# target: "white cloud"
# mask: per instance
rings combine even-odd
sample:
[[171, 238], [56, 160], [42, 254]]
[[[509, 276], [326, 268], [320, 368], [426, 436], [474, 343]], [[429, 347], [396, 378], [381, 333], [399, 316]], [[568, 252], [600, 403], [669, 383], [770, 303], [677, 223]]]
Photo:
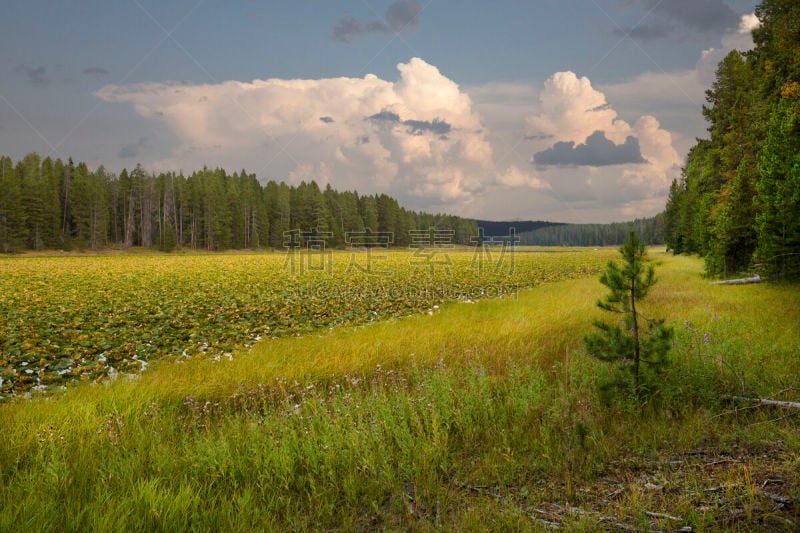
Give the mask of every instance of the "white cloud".
[[638, 117], [633, 126], [619, 117], [617, 111], [608, 103], [604, 93], [594, 88], [589, 79], [570, 72], [559, 72], [544, 83], [544, 89], [539, 96], [539, 110], [527, 119], [528, 133], [534, 153], [550, 148], [557, 142], [583, 144], [598, 131], [604, 132], [606, 138], [619, 146], [632, 137], [637, 140], [644, 162], [575, 169], [544, 167], [538, 169], [540, 178], [552, 185], [552, 194], [566, 204], [579, 201], [583, 208], [604, 206], [610, 209], [625, 209], [627, 215], [640, 216], [651, 215], [663, 208], [666, 190], [671, 180], [679, 174], [681, 159], [673, 144], [671, 133], [662, 128], [655, 117], [648, 115]]
[[530, 188], [536, 190], [548, 190], [552, 187], [547, 183], [527, 172], [523, 171], [515, 165], [511, 165], [502, 173], [497, 175], [497, 182], [502, 185], [515, 188], [522, 187]]
[[[339, 188], [357, 188], [363, 191], [383, 190], [399, 195], [425, 196], [425, 202], [447, 202], [481, 189], [484, 180], [490, 183], [493, 151], [469, 96], [437, 69], [421, 59], [414, 58], [397, 66], [401, 77], [394, 83], [377, 77], [294, 80], [273, 79], [201, 85], [180, 85], [153, 83], [123, 86], [108, 85], [96, 93], [104, 101], [130, 103], [140, 116], [163, 122], [181, 143], [171, 156], [154, 163], [160, 169], [194, 169], [205, 165], [232, 168], [247, 167], [265, 178], [330, 181]], [[381, 113], [391, 120], [375, 120], [368, 118]]]
[[723, 35], [720, 48], [711, 48], [703, 51], [700, 58], [697, 63], [696, 70], [699, 82], [705, 86], [709, 86], [714, 80], [717, 66], [724, 57], [733, 50], [746, 51], [751, 49], [754, 45], [751, 32], [761, 24], [755, 14], [746, 14], [741, 17], [739, 27], [735, 30], [730, 31]]
[[631, 131], [627, 124], [617, 119], [617, 113], [608, 104], [604, 94], [594, 89], [587, 77], [578, 77], [574, 72], [566, 71], [555, 74], [545, 82], [544, 89], [539, 96], [539, 112], [527, 118], [529, 136], [546, 136], [550, 145], [554, 141], [583, 143], [594, 131], [604, 131], [607, 138], [618, 144], [623, 143]]
[[[387, 192], [411, 208], [484, 216], [586, 220], [577, 210], [595, 214], [595, 220], [619, 220], [621, 208], [639, 215], [652, 215], [680, 161], [669, 134], [653, 116], [643, 115], [631, 123], [621, 119], [602, 91], [593, 87], [589, 79], [570, 72], [556, 73], [539, 89], [533, 85], [495, 84], [463, 90], [432, 65], [414, 58], [398, 65], [399, 79], [390, 82], [377, 77], [294, 80], [272, 79], [200, 85], [150, 84], [105, 87], [96, 94], [105, 101], [131, 104], [138, 114], [166, 127], [179, 142], [169, 156], [151, 164], [154, 169], [191, 171], [204, 165], [235, 169], [243, 167], [265, 179], [327, 182], [340, 189], [356, 189], [363, 193]], [[617, 145], [634, 136], [647, 163], [573, 169], [536, 168], [530, 163], [531, 155], [560, 141], [581, 144], [598, 129]]]

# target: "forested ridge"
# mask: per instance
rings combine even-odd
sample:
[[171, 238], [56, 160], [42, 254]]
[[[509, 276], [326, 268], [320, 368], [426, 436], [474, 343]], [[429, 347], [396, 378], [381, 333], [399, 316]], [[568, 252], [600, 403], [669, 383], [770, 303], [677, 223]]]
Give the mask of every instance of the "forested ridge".
[[667, 246], [676, 253], [696, 253], [705, 257], [707, 273], [714, 276], [729, 275], [757, 267], [769, 274], [790, 277], [800, 277], [800, 4], [795, 0], [765, 0], [755, 9], [761, 25], [753, 31], [754, 49], [744, 53], [733, 51], [720, 63], [703, 112], [710, 125], [708, 139], [699, 139], [690, 152], [681, 179], [672, 183], [665, 213], [665, 235]]
[[117, 175], [108, 172], [101, 166], [92, 171], [83, 163], [65, 162], [31, 153], [15, 164], [10, 157], [0, 157], [0, 251], [95, 249], [110, 247], [154, 247], [166, 251], [178, 248], [209, 250], [271, 248], [283, 249], [287, 231], [318, 232], [326, 234], [326, 246], [345, 247], [347, 232], [391, 232], [394, 246], [408, 246], [411, 242], [411, 230], [433, 228], [452, 231], [454, 243], [468, 242], [478, 232], [475, 223], [457, 216], [420, 213], [401, 208], [397, 200], [386, 195], [361, 195], [352, 191], [339, 192], [328, 186], [323, 190], [313, 181], [295, 186], [269, 181], [263, 186], [255, 175], [245, 171], [229, 174], [221, 169], [203, 169], [188, 176], [172, 173], [148, 174], [139, 164], [131, 171], [124, 169]]
[[641, 241], [648, 245], [664, 245], [663, 224], [664, 215], [662, 213], [654, 217], [637, 219], [630, 222], [619, 222], [604, 224], [558, 224], [539, 228], [520, 234], [520, 243], [524, 245], [553, 246], [603, 246], [622, 245], [633, 230]]

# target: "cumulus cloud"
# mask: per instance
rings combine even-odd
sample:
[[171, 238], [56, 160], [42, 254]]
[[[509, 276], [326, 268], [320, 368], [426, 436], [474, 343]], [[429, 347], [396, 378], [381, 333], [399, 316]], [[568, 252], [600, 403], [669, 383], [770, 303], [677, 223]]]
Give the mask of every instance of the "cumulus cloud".
[[603, 166], [646, 163], [641, 153], [638, 139], [632, 136], [628, 136], [623, 144], [618, 145], [607, 139], [604, 132], [599, 130], [586, 138], [585, 143], [576, 145], [574, 141], [556, 143], [553, 147], [534, 154], [533, 161], [538, 165], [592, 166]]
[[393, 34], [408, 30], [415, 30], [418, 26], [423, 7], [417, 0], [396, 0], [387, 7], [383, 20], [375, 20], [364, 23], [352, 16], [346, 15], [339, 20], [333, 30], [333, 38], [340, 42], [349, 43], [355, 38], [367, 35], [378, 35]]
[[[601, 206], [619, 211], [624, 208], [638, 216], [655, 214], [649, 208], [665, 200], [664, 192], [673, 178], [679, 174], [681, 159], [673, 144], [671, 133], [663, 129], [655, 117], [643, 114], [632, 124], [620, 118], [615, 108], [608, 102], [604, 93], [594, 88], [589, 79], [568, 71], [555, 74], [546, 81], [540, 94], [538, 110], [527, 118], [527, 138], [536, 149], [531, 162], [540, 167], [537, 177], [551, 185], [553, 196], [571, 205], [579, 205], [581, 209], [597, 209]], [[619, 181], [625, 177], [631, 181], [635, 175], [637, 187], [630, 187], [622, 194]]]
[[[148, 165], [155, 170], [201, 169], [202, 165], [249, 169], [263, 179], [316, 181], [366, 193], [387, 192], [411, 208], [454, 212], [468, 216], [533, 216], [577, 220], [585, 213], [595, 220], [618, 220], [622, 209], [638, 215], [654, 215], [654, 209], [681, 163], [670, 136], [654, 117], [644, 115], [630, 122], [621, 119], [602, 91], [595, 89], [589, 80], [566, 71], [555, 74], [540, 87], [505, 84], [469, 89], [482, 102], [478, 106], [464, 89], [419, 57], [397, 65], [399, 76], [389, 81], [370, 74], [360, 78], [300, 79], [272, 79], [199, 85], [152, 83], [104, 86], [96, 95], [103, 100], [130, 105], [138, 115], [165, 127], [177, 140], [169, 155]], [[551, 148], [557, 143], [564, 143], [585, 159], [573, 161], [573, 166], [531, 166], [531, 155]], [[129, 158], [147, 142], [142, 140], [119, 154]], [[508, 96], [514, 112], [501, 104]], [[626, 194], [618, 194], [624, 181]]]
[[551, 138], [558, 142], [574, 142], [581, 143], [598, 130], [605, 132], [605, 136], [616, 144], [623, 144], [632, 131], [627, 123], [618, 119], [616, 111], [610, 107], [603, 93], [593, 88], [588, 77], [580, 77], [570, 71], [556, 73], [545, 82], [544, 88], [539, 95], [539, 111], [526, 118], [529, 137]]
[[344, 78], [300, 80], [266, 79], [246, 83], [234, 81], [205, 85], [184, 85], [151, 83], [123, 86], [107, 85], [96, 94], [105, 101], [130, 104], [140, 116], [162, 122], [180, 142], [171, 156], [154, 163], [162, 169], [198, 168], [204, 165], [237, 168], [247, 166], [265, 178], [335, 180], [337, 187], [390, 192], [420, 207], [426, 202], [434, 204], [470, 196], [493, 182], [492, 150], [481, 122], [468, 95], [432, 65], [416, 57], [397, 66], [400, 74], [396, 81], [383, 80], [371, 74], [361, 78]]
[[750, 34], [754, 30], [760, 26], [760, 21], [754, 13], [742, 15], [740, 21], [738, 29], [738, 33], [743, 34]]
[[16, 73], [25, 76], [31, 84], [40, 86], [49, 84], [49, 80], [47, 76], [46, 68], [43, 66], [34, 67], [23, 64], [18, 64], [14, 69]]

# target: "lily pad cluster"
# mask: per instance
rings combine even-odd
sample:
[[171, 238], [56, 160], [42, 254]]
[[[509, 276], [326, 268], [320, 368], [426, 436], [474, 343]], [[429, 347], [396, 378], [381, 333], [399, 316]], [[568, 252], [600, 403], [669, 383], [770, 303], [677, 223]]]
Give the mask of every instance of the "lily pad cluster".
[[[261, 338], [299, 334], [341, 325], [358, 325], [385, 318], [427, 312], [440, 303], [457, 300], [469, 301], [514, 294], [517, 290], [544, 282], [597, 274], [609, 257], [605, 251], [550, 254], [523, 254], [485, 259], [472, 252], [449, 251], [434, 262], [420, 264], [418, 255], [405, 251], [385, 251], [376, 258], [362, 252], [339, 252], [317, 258], [279, 254], [152, 255], [120, 255], [89, 257], [14, 257], [0, 259], [0, 397], [6, 398], [35, 389], [44, 390], [81, 380], [95, 380], [140, 372], [152, 361], [167, 358], [217, 357], [226, 355]], [[313, 265], [312, 260], [325, 259], [324, 268], [292, 269], [293, 260]]]

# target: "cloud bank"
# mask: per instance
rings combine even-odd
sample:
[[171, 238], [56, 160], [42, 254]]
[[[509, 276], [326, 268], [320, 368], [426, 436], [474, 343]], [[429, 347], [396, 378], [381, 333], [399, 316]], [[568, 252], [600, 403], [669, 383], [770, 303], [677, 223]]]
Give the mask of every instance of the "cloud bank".
[[171, 156], [156, 162], [163, 169], [197, 168], [199, 156], [232, 169], [244, 165], [266, 178], [316, 179], [323, 182], [335, 174], [338, 187], [388, 191], [436, 203], [465, 198], [480, 191], [492, 169], [492, 149], [469, 97], [435, 67], [416, 57], [397, 66], [401, 77], [393, 83], [370, 74], [362, 78], [339, 78], [312, 80], [259, 79], [249, 83], [232, 81], [211, 85], [182, 85], [151, 83], [126, 86], [107, 85], [96, 94], [105, 101], [131, 104], [139, 115], [165, 124], [181, 144]]
[[[621, 120], [602, 92], [593, 88], [590, 81], [571, 72], [556, 73], [539, 89], [512, 90], [510, 86], [492, 85], [476, 91], [482, 103], [476, 105], [468, 93], [423, 59], [415, 58], [397, 65], [399, 76], [394, 82], [369, 74], [361, 78], [297, 79], [272, 79], [200, 85], [152, 83], [104, 86], [96, 95], [104, 101], [131, 105], [137, 114], [171, 131], [178, 146], [150, 165], [158, 170], [192, 170], [205, 165], [249, 169], [263, 179], [328, 182], [341, 189], [355, 189], [363, 193], [387, 192], [412, 208], [447, 211], [469, 216], [565, 218], [565, 210], [582, 208], [594, 221], [653, 214], [662, 208], [666, 190], [681, 163], [670, 136], [653, 116], [641, 116], [632, 124]], [[135, 157], [144, 147], [150, 153], [160, 149], [143, 139], [122, 148], [119, 158]], [[501, 105], [508, 94], [515, 94], [515, 115]]]

